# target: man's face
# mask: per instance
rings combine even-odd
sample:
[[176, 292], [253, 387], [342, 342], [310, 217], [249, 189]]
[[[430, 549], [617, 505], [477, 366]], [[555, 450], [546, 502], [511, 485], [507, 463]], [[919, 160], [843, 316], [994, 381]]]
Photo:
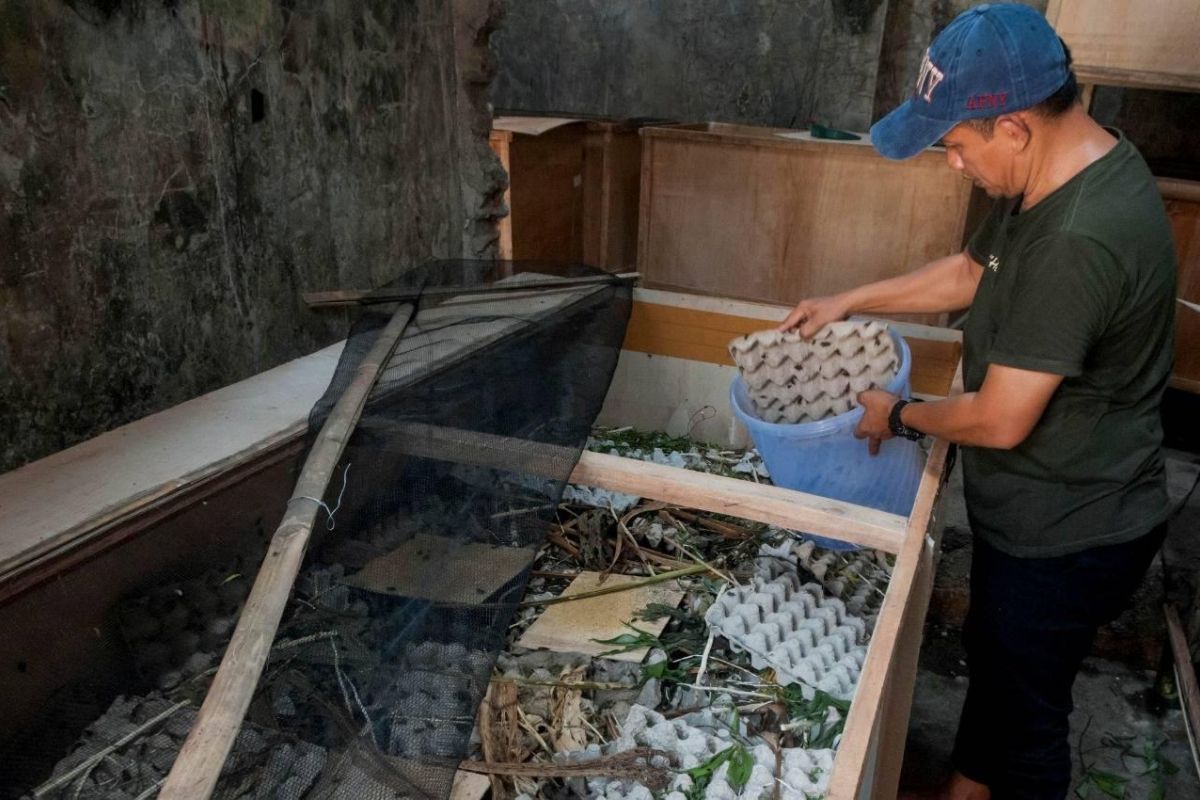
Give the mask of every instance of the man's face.
[[971, 126], [960, 123], [942, 138], [942, 143], [946, 149], [947, 160], [950, 167], [969, 179], [986, 192], [989, 197], [1014, 197], [1020, 194], [1022, 189], [1014, 173], [1015, 161], [1012, 149], [1004, 141], [997, 129], [989, 138]]

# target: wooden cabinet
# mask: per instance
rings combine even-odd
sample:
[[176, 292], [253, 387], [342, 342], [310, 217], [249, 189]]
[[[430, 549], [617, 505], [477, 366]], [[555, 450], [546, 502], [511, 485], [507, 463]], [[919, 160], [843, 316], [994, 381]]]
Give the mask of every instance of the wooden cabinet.
[[1050, 0], [1046, 13], [1048, 20], [1071, 49], [1076, 73], [1081, 83], [1192, 91], [1200, 90], [1200, 6], [1195, 0], [1156, 0], [1150, 3], [1139, 0]]
[[[1200, 182], [1160, 179], [1159, 183], [1163, 196], [1175, 241], [1179, 264], [1178, 296], [1183, 300], [1195, 304], [1200, 304]], [[1200, 312], [1181, 304], [1177, 308], [1175, 363], [1171, 383], [1173, 387], [1200, 394]]]
[[807, 133], [719, 124], [643, 128], [639, 266], [646, 286], [766, 302], [791, 303], [804, 297], [827, 294], [906, 272], [930, 260], [961, 250], [971, 184], [947, 167], [943, 152], [933, 149], [905, 162], [890, 161], [877, 154], [866, 139], [851, 142], [814, 140]]
[[509, 175], [510, 184], [506, 200], [511, 213], [499, 223], [501, 258], [518, 260], [579, 261], [614, 272], [633, 271], [636, 263], [637, 222], [641, 145], [635, 124], [617, 121], [560, 119], [533, 117], [500, 117], [495, 120], [490, 142]]

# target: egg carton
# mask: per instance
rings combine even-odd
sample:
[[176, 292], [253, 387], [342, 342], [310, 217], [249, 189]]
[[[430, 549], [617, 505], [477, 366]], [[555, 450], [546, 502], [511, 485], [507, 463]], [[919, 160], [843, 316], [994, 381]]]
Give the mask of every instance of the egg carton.
[[732, 340], [729, 350], [740, 372], [749, 396], [761, 418], [772, 423], [813, 421], [844, 413], [857, 405], [857, 394], [868, 389], [886, 387], [896, 375], [899, 365], [899, 355], [886, 325], [876, 321], [845, 321], [828, 324], [811, 339], [805, 339], [797, 333], [774, 330], [760, 331]]
[[726, 592], [708, 610], [705, 619], [710, 631], [726, 638], [734, 650], [747, 653], [756, 669], [773, 668], [782, 684], [801, 684], [807, 695], [817, 688], [837, 698], [848, 699], [853, 696], [866, 654], [867, 625], [863, 619], [850, 613], [842, 600], [828, 596], [818, 583], [802, 583], [796, 574], [785, 574], [771, 580], [755, 577], [751, 583]]
[[771, 580], [802, 567], [816, 578], [828, 595], [842, 600], [848, 613], [871, 621], [877, 615], [891, 576], [891, 566], [884, 551], [859, 550], [850, 552], [829, 550], [818, 546], [811, 540], [799, 540], [785, 533], [782, 541], [779, 545], [762, 544], [755, 561], [755, 573], [766, 580]]
[[[394, 679], [380, 689], [370, 693], [375, 703], [365, 712], [375, 720], [377, 710], [383, 710], [383, 719], [375, 724], [376, 735], [384, 739], [378, 743], [386, 754], [411, 758], [434, 757], [443, 758], [460, 757], [473, 728], [475, 708], [485, 689], [491, 665], [489, 654], [456, 644], [445, 645], [430, 641], [408, 647], [403, 658], [389, 673]], [[349, 686], [345, 690], [351, 704], [358, 702], [354, 693]]]
[[[686, 772], [705, 763], [737, 742], [719, 711], [711, 708], [670, 721], [660, 713], [639, 705], [631, 708], [618, 739], [605, 747], [593, 744], [581, 752], [557, 757], [562, 761], [588, 760], [637, 748], [652, 748], [668, 755], [651, 758], [650, 766], [672, 769], [677, 773], [662, 798], [666, 800], [684, 800], [695, 795], [695, 781]], [[805, 800], [824, 796], [835, 751], [789, 748], [781, 751], [782, 763], [778, 764], [774, 751], [763, 742], [746, 748], [754, 761], [748, 780], [739, 790], [729, 780], [729, 763], [722, 764], [713, 774], [702, 795], [707, 800], [753, 800], [774, 794], [776, 767], [780, 767], [780, 797], [786, 800]], [[633, 781], [601, 777], [586, 779], [587, 796], [607, 800], [653, 800], [656, 796], [650, 789]]]

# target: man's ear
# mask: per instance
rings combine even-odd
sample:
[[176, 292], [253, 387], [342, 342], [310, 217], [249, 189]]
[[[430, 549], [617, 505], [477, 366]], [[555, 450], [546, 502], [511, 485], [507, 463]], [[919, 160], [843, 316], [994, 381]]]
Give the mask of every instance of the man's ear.
[[1031, 137], [1031, 128], [1022, 114], [1005, 114], [998, 117], [995, 126], [997, 132], [1010, 147], [1014, 153], [1022, 152], [1028, 147]]

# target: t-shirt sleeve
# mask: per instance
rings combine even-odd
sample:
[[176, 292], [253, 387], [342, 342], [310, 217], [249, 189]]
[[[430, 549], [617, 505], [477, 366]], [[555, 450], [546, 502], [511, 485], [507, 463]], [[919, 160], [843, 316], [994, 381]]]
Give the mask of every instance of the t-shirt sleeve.
[[1072, 377], [1082, 373], [1089, 351], [1107, 327], [1124, 294], [1124, 277], [1119, 265], [1109, 251], [1092, 239], [1073, 234], [1056, 233], [1032, 244], [1023, 254], [1007, 315], [1000, 323], [987, 358], [988, 363]]

